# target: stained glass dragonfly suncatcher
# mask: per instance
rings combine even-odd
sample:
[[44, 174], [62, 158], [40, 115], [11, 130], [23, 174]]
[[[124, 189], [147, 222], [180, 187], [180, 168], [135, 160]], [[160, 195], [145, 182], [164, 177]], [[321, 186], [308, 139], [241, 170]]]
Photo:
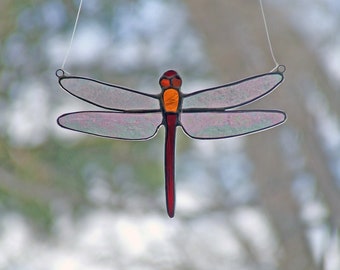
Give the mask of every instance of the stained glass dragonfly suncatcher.
[[176, 127], [180, 126], [189, 137], [196, 139], [219, 139], [239, 136], [261, 131], [279, 125], [285, 121], [286, 117], [284, 112], [277, 110], [230, 110], [252, 102], [268, 94], [281, 84], [284, 78], [283, 73], [278, 70], [274, 72], [262, 74], [235, 82], [186, 94], [181, 92], [182, 79], [175, 70], [168, 70], [161, 76], [159, 83], [162, 90], [160, 94], [156, 95], [144, 93], [124, 87], [102, 82], [89, 78], [68, 75], [62, 70], [57, 70], [57, 76], [61, 87], [74, 96], [109, 111], [84, 111], [67, 113], [59, 117], [57, 121], [60, 126], [72, 130], [104, 137], [126, 140], [146, 140], [155, 136], [160, 126], [164, 125], [166, 133], [165, 138], [165, 183], [167, 212], [170, 217], [174, 217], [175, 207], [175, 147]]

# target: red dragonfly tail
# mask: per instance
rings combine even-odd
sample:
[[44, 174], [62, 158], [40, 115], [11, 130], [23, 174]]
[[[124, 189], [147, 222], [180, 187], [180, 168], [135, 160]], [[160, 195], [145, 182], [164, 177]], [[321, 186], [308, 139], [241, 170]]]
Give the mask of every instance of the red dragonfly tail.
[[166, 131], [165, 154], [165, 181], [166, 197], [167, 211], [170, 218], [174, 217], [175, 211], [175, 140], [176, 132], [177, 118], [177, 114], [166, 114]]

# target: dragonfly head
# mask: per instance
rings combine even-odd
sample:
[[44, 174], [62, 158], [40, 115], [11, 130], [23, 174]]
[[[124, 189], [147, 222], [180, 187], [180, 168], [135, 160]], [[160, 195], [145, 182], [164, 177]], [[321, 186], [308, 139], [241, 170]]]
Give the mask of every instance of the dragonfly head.
[[173, 88], [179, 90], [182, 84], [182, 80], [181, 78], [176, 71], [172, 70], [168, 70], [162, 75], [159, 81], [159, 83], [162, 89], [165, 90], [169, 88]]

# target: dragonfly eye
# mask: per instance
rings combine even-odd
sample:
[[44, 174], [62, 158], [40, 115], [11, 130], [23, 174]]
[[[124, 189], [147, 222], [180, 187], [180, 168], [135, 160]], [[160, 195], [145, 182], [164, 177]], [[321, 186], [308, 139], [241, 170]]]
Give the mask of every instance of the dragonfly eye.
[[169, 88], [171, 86], [170, 81], [169, 79], [163, 78], [162, 78], [159, 83], [160, 83], [160, 86], [164, 89]]
[[182, 81], [180, 77], [178, 76], [177, 76], [173, 78], [172, 81], [172, 86], [177, 89], [179, 89], [181, 87], [182, 83]]

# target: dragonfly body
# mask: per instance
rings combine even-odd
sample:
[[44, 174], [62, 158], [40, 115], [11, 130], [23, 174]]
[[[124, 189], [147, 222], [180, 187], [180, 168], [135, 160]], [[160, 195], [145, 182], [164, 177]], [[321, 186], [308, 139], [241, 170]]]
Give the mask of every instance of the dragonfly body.
[[275, 72], [258, 75], [236, 82], [202, 90], [187, 94], [181, 93], [182, 80], [175, 70], [168, 70], [162, 75], [159, 81], [162, 91], [159, 95], [148, 94], [124, 87], [110, 84], [83, 77], [65, 75], [64, 71], [58, 69], [57, 74], [61, 87], [78, 98], [110, 111], [87, 111], [68, 113], [61, 116], [57, 120], [59, 125], [65, 128], [95, 135], [117, 139], [132, 140], [145, 140], [155, 136], [160, 126], [164, 125], [166, 130], [165, 141], [165, 182], [167, 211], [169, 216], [173, 218], [175, 211], [175, 150], [176, 130], [177, 126], [181, 126], [184, 132], [189, 136], [196, 139], [218, 139], [239, 136], [261, 131], [283, 123], [287, 117], [284, 112], [276, 110], [229, 110], [257, 100], [274, 90], [283, 80], [282, 72]]
[[176, 128], [178, 124], [178, 118], [182, 100], [180, 89], [182, 81], [178, 74], [174, 70], [169, 70], [163, 74], [159, 81], [159, 83], [162, 89], [162, 108], [164, 116], [165, 122], [166, 131], [165, 148], [165, 185], [166, 193], [167, 211], [169, 216], [172, 217], [174, 216], [175, 208], [175, 148]]

